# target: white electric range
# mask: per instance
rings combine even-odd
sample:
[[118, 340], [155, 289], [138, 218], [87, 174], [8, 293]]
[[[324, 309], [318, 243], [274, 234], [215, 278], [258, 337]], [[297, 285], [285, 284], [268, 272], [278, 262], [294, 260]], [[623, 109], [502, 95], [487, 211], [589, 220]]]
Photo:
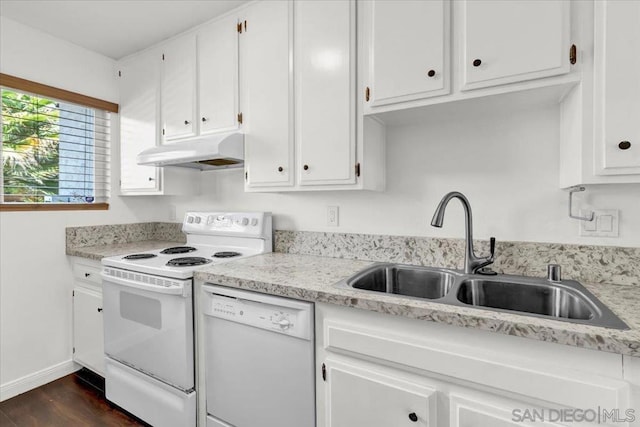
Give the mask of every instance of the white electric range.
[[196, 427], [196, 398], [194, 364], [193, 285], [193, 272], [200, 268], [272, 251], [272, 222], [270, 213], [244, 212], [223, 213], [213, 212], [189, 212], [185, 216], [182, 229], [188, 238], [185, 245], [133, 254], [103, 258], [102, 262], [105, 356], [105, 383], [107, 399], [156, 427], [173, 426]]

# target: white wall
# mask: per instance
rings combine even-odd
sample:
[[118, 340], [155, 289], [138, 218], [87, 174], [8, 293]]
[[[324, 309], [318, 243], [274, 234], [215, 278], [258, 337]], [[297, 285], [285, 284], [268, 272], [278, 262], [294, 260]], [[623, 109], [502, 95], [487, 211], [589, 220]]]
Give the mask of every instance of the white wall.
[[[70, 360], [72, 348], [71, 306], [72, 275], [65, 251], [65, 227], [69, 226], [158, 220], [156, 205], [164, 203], [161, 199], [112, 197], [110, 209], [106, 211], [36, 212], [1, 212], [0, 220], [0, 384], [2, 388], [16, 380]], [[110, 101], [118, 102], [117, 84], [113, 70], [114, 64], [110, 59], [47, 35], [0, 16], [0, 72], [13, 75]], [[116, 161], [112, 168], [112, 188], [118, 189], [119, 166]], [[113, 141], [112, 159], [119, 158], [116, 126]]]
[[[202, 174], [204, 195], [197, 198], [175, 198], [170, 202], [176, 205], [179, 218], [187, 209], [271, 210], [275, 215], [275, 227], [279, 229], [464, 238], [464, 219], [462, 207], [456, 200], [450, 203], [442, 230], [428, 225], [439, 200], [448, 191], [459, 190], [469, 197], [473, 209], [476, 238], [495, 236], [500, 240], [576, 243], [629, 246], [640, 246], [640, 185], [615, 185], [589, 188], [586, 194], [578, 195], [579, 205], [584, 207], [620, 209], [620, 238], [586, 238], [578, 236], [578, 221], [567, 218], [568, 194], [558, 188], [559, 113], [556, 105], [498, 115], [485, 112], [471, 117], [452, 117], [448, 120], [411, 126], [389, 127], [387, 143], [387, 191], [382, 193], [368, 192], [338, 192], [258, 194], [244, 193], [242, 171], [206, 172]], [[326, 227], [326, 209], [327, 205], [338, 205], [340, 209], [340, 227]]]

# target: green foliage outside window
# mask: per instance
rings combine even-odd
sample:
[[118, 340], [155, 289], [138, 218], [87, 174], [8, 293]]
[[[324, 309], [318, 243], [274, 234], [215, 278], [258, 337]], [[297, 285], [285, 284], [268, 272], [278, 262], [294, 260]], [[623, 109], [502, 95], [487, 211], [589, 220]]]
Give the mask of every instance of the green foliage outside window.
[[4, 202], [16, 202], [37, 203], [45, 201], [45, 196], [57, 195], [59, 183], [59, 111], [54, 100], [2, 89], [2, 147]]

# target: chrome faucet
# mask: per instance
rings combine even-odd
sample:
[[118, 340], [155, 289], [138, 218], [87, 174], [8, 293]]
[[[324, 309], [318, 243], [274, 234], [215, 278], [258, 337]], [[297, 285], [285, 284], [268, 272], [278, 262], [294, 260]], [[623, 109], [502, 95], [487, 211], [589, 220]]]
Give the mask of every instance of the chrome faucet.
[[445, 210], [450, 200], [457, 197], [461, 202], [464, 208], [465, 214], [465, 261], [464, 272], [468, 274], [496, 274], [493, 272], [480, 270], [494, 262], [495, 248], [495, 237], [490, 237], [490, 257], [476, 257], [473, 247], [472, 216], [471, 207], [467, 198], [462, 193], [454, 191], [449, 193], [444, 196], [437, 207], [431, 222], [431, 226], [441, 228], [443, 224]]

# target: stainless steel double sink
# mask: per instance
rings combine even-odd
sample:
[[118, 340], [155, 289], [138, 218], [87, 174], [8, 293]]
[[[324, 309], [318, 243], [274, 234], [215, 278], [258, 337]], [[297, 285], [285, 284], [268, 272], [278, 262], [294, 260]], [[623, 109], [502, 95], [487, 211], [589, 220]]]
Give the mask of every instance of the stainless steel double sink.
[[343, 288], [397, 295], [451, 305], [471, 307], [495, 311], [506, 312], [582, 324], [618, 329], [629, 329], [627, 325], [582, 285], [578, 281], [566, 280], [557, 282], [531, 277], [508, 275], [499, 275], [491, 276], [475, 274], [466, 274], [456, 270], [388, 263], [371, 266], [340, 282], [336, 286]]

